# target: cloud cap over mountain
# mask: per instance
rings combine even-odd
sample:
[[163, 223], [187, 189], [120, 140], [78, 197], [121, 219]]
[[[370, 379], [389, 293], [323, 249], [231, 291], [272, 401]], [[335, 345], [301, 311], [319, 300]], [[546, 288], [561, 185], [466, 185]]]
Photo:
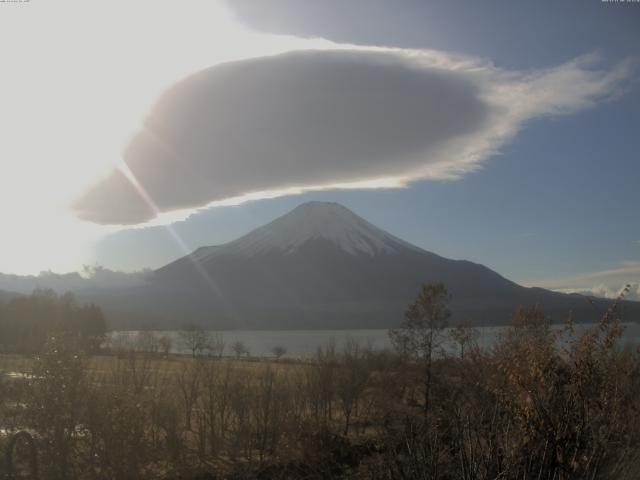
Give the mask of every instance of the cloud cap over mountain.
[[141, 129], [124, 152], [125, 169], [116, 170], [88, 191], [74, 206], [79, 217], [93, 222], [109, 224], [133, 224], [147, 222], [163, 212], [197, 207], [250, 194], [340, 187], [400, 186], [417, 179], [451, 179], [478, 168], [479, 164], [513, 136], [527, 120], [541, 115], [571, 113], [613, 94], [628, 75], [628, 67], [622, 64], [610, 71], [594, 68], [594, 58], [582, 58], [550, 70], [523, 73], [502, 71], [482, 60], [423, 50], [371, 49], [308, 50], [218, 65], [180, 81], [160, 98]]

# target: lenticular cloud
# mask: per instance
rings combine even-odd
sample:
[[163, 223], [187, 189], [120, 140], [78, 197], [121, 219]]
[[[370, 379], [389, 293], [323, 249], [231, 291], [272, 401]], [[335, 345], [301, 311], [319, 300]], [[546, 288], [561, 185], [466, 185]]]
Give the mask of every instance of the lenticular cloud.
[[374, 49], [343, 49], [302, 51], [217, 65], [182, 80], [163, 94], [123, 154], [127, 173], [117, 169], [90, 189], [74, 204], [78, 217], [103, 224], [142, 224], [165, 212], [196, 207], [257, 192], [316, 189], [378, 181], [397, 186], [420, 178], [455, 178], [474, 169], [514, 135], [525, 121], [537, 115], [571, 113], [611, 94], [627, 74], [622, 66], [606, 73], [583, 59], [550, 70], [525, 74], [502, 71], [480, 60], [452, 57], [440, 52]]

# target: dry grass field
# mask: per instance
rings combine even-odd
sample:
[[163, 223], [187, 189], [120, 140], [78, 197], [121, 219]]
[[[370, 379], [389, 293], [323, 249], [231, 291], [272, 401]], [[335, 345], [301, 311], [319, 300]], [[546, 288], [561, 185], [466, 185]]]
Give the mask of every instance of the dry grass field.
[[[432, 356], [444, 331], [434, 326], [411, 330], [409, 323], [396, 333], [398, 352], [373, 351], [352, 341], [341, 351], [327, 346], [309, 360], [170, 355], [126, 349], [99, 355], [85, 353], [80, 337], [60, 335], [50, 338], [39, 355], [0, 354], [0, 418], [2, 429], [0, 447], [6, 460], [0, 473], [27, 472], [35, 468], [53, 480], [232, 478], [236, 479], [297, 478], [449, 479], [478, 480], [538, 478], [542, 479], [633, 478], [640, 467], [640, 353], [634, 348], [617, 344], [622, 325], [612, 310], [593, 328], [582, 331], [568, 344], [557, 346], [558, 331], [551, 329], [538, 308], [519, 311], [512, 328], [491, 350], [476, 348], [471, 327], [458, 328], [455, 334], [461, 347], [457, 356]], [[38, 456], [30, 456], [30, 440]]]

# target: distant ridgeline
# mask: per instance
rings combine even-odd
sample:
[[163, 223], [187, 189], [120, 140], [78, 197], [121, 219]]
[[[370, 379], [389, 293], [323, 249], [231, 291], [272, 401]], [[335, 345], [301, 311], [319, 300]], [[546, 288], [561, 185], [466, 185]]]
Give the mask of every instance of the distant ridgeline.
[[58, 296], [53, 290], [36, 290], [30, 295], [4, 294], [0, 299], [0, 352], [32, 353], [41, 351], [48, 337], [63, 334], [71, 334], [84, 340], [87, 350], [96, 350], [102, 342], [106, 331], [106, 323], [105, 318], [100, 307], [93, 305], [79, 305], [72, 294], [68, 293]]
[[[413, 245], [375, 226], [343, 206], [333, 203], [310, 202], [299, 206], [287, 214], [227, 244], [202, 248], [151, 273], [138, 285], [78, 291], [78, 298], [101, 305], [113, 329], [160, 328], [177, 329], [186, 323], [195, 323], [211, 329], [335, 329], [388, 328], [396, 326], [402, 319], [407, 306], [415, 297], [423, 283], [442, 282], [451, 294], [452, 323], [462, 321], [484, 326], [509, 324], [518, 307], [539, 304], [553, 322], [562, 322], [571, 311], [576, 322], [596, 322], [611, 304], [611, 300], [597, 299], [589, 300], [585, 296], [555, 292], [540, 288], [526, 288], [507, 279], [483, 265], [463, 260], [448, 259]], [[624, 321], [640, 319], [640, 302], [621, 302]]]

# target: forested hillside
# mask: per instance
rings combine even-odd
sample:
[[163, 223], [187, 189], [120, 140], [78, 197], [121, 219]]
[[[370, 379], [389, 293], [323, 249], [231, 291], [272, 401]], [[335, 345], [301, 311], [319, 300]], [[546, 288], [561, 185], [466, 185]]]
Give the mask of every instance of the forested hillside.
[[5, 352], [31, 353], [41, 351], [48, 337], [59, 333], [74, 334], [87, 342], [89, 349], [94, 350], [98, 348], [102, 342], [107, 327], [105, 318], [100, 308], [94, 305], [79, 305], [71, 293], [58, 295], [51, 290], [36, 290], [32, 295], [24, 296], [15, 296], [4, 302], [0, 302], [0, 351]]

